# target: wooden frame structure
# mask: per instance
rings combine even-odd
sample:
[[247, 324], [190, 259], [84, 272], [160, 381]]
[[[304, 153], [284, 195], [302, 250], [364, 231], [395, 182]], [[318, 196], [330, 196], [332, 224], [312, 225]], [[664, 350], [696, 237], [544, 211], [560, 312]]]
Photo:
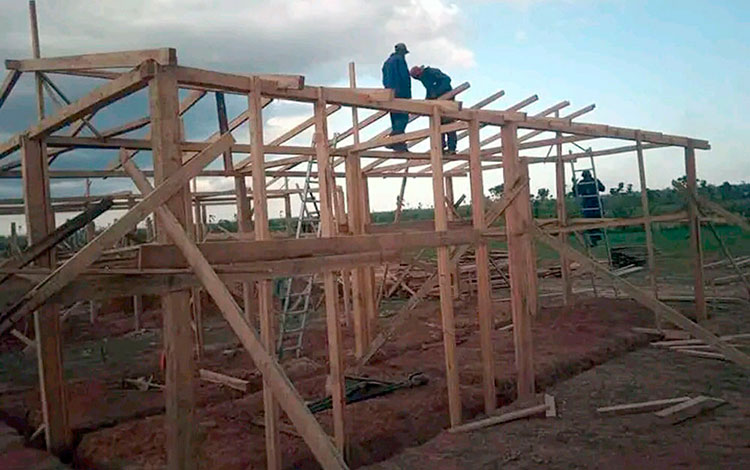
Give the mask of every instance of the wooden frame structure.
[[[429, 289], [439, 285], [450, 422], [455, 428], [462, 420], [453, 308], [452, 267], [469, 248], [475, 248], [484, 405], [488, 414], [496, 407], [488, 249], [490, 239], [508, 239], [512, 311], [519, 397], [535, 393], [531, 324], [537, 310], [535, 236], [562, 253], [565, 303], [572, 302], [568, 261], [586, 261], [561, 239], [548, 234], [612, 225], [643, 224], [649, 233], [654, 220], [689, 221], [695, 256], [695, 291], [698, 320], [705, 319], [698, 209], [691, 198], [687, 215], [650, 217], [646, 199], [641, 219], [589, 221], [567, 220], [563, 197], [558, 199], [558, 220], [539, 228], [532, 219], [528, 186], [528, 164], [555, 162], [559, 195], [565, 195], [564, 163], [582, 154], [562, 155], [562, 144], [601, 138], [632, 141], [636, 144], [596, 151], [595, 156], [636, 152], [644, 191], [643, 150], [668, 146], [685, 148], [688, 190], [695, 196], [695, 150], [709, 150], [708, 141], [635, 129], [573, 122], [593, 105], [559, 118], [565, 101], [532, 115], [521, 110], [538, 99], [535, 95], [502, 111], [483, 109], [504, 94], [500, 91], [467, 109], [454, 99], [468, 84], [435, 101], [396, 99], [390, 90], [357, 88], [352, 63], [349, 88], [306, 86], [303, 76], [230, 74], [181, 66], [173, 48], [6, 61], [8, 74], [0, 90], [0, 106], [23, 72], [43, 77], [59, 74], [100, 78], [103, 84], [0, 145], [0, 178], [22, 178], [24, 190], [23, 209], [32, 246], [54, 231], [54, 210], [78, 211], [97, 198], [51, 198], [49, 187], [51, 178], [131, 178], [141, 194], [114, 196], [114, 208], [128, 211], [61, 264], [50, 249], [31, 267], [17, 267], [3, 271], [33, 281], [34, 287], [0, 314], [0, 335], [33, 311], [48, 448], [58, 453], [71, 444], [62, 371], [59, 305], [71, 299], [162, 294], [166, 359], [166, 420], [168, 468], [194, 469], [194, 341], [189, 303], [198, 286], [209, 294], [263, 375], [268, 468], [280, 469], [279, 411], [283, 409], [324, 469], [347, 468], [343, 456], [346, 445], [344, 368], [338, 275], [351, 285], [352, 324], [358, 367], [372, 359]], [[289, 381], [273, 352], [275, 324], [269, 279], [303, 272], [322, 272], [333, 401], [334, 440], [330, 440]], [[289, 198], [293, 191], [272, 187], [283, 178], [305, 176], [297, 167], [313, 156], [320, 185], [321, 239], [280, 239], [269, 233], [268, 200], [273, 197]], [[374, 177], [431, 178], [435, 208], [434, 226], [397, 224], [378, 229], [369, 222], [368, 182]], [[424, 247], [437, 248], [437, 272], [391, 320], [380, 322], [376, 314], [373, 265], [406, 258], [409, 252]], [[230, 121], [219, 114], [221, 130], [204, 141], [189, 140], [182, 132], [180, 119], [206, 93], [243, 95], [248, 109]], [[312, 103], [314, 116], [268, 143], [263, 135], [263, 108], [274, 100]], [[628, 284], [625, 291], [670, 321], [719, 347], [725, 355], [748, 368], [748, 357], [640, 289]], [[101, 108], [138, 91], [148, 92], [149, 116], [98, 132], [91, 121]], [[208, 241], [201, 236], [203, 207], [212, 202], [237, 205], [240, 233], [230, 240]], [[119, 150], [119, 160], [106, 170], [50, 170], [50, 161], [78, 148]], [[361, 139], [360, 131], [390, 112], [404, 112], [430, 120], [428, 128], [389, 138], [387, 129], [368, 141]], [[109, 249], [152, 212], [157, 217], [156, 242], [117, 250], [129, 254], [133, 264], [110, 266]], [[473, 214], [470, 222], [451, 220], [452, 178], [469, 176]], [[502, 167], [506, 184], [504, 198], [485, 208], [482, 171]], [[234, 178], [236, 190], [219, 194], [191, 193], [190, 182], [199, 177]], [[346, 106], [352, 110], [352, 127], [331, 139], [327, 117]], [[442, 153], [441, 132], [460, 130], [459, 138], [468, 137], [468, 149], [449, 156]], [[427, 152], [394, 153], [377, 148], [397, 142], [408, 142], [410, 147], [427, 139], [430, 145]], [[153, 151], [153, 171], [139, 170], [131, 157], [140, 150]], [[310, 127], [316, 132], [313, 146], [293, 146], [286, 142]], [[556, 146], [554, 158], [521, 156], [525, 149]], [[231, 132], [249, 121], [249, 144], [237, 143]], [[242, 282], [244, 309], [230, 293], [226, 283]], [[19, 200], [0, 202], [0, 214], [20, 212]], [[249, 317], [249, 303], [257, 303], [259, 332]], [[126, 134], [149, 126], [147, 138], [131, 138]], [[222, 155], [224, 169], [204, 169]], [[497, 131], [483, 140], [479, 132], [486, 127]], [[491, 227], [500, 217], [505, 219], [504, 230]], [[649, 266], [654, 270], [653, 249], [649, 249]], [[361, 110], [374, 110], [360, 121]], [[180, 101], [179, 89], [189, 90]], [[234, 154], [247, 156], [235, 163]]]

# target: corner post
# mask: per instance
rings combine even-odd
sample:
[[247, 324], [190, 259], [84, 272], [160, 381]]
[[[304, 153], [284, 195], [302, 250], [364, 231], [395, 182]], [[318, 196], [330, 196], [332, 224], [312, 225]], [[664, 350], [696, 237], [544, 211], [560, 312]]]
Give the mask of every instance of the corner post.
[[[47, 449], [52, 453], [58, 455], [67, 451], [72, 444], [72, 436], [69, 426], [67, 403], [66, 386], [63, 374], [62, 343], [58, 305], [46, 305], [34, 313], [35, 336], [43, 417]], [[42, 239], [54, 230], [55, 226], [50, 197], [47, 157], [44, 143], [38, 140], [31, 140], [24, 136], [22, 140], [21, 151], [23, 186], [28, 242], [31, 245]], [[56, 256], [54, 248], [39, 257], [35, 264], [41, 267], [54, 268], [56, 264]]]
[[[531, 324], [536, 312], [536, 263], [530, 230], [533, 223], [529, 191], [521, 191], [509, 206], [505, 213], [509, 255], [509, 271], [511, 287], [511, 299], [516, 366], [518, 375], [517, 384], [519, 399], [531, 397], [535, 391]], [[528, 165], [519, 158], [518, 149], [517, 124], [509, 123], [502, 126], [501, 132], [505, 193], [509, 196], [515, 184], [524, 184], [528, 179]]]
[[[167, 469], [172, 470], [192, 470], [197, 468], [194, 430], [196, 426], [194, 417], [195, 401], [193, 338], [191, 324], [190, 293], [188, 289], [162, 295], [162, 302], [164, 337], [164, 346], [166, 357], [166, 383], [165, 388]], [[152, 132], [151, 137], [153, 150], [155, 186], [163, 182], [182, 166], [182, 154], [179, 146], [180, 134], [178, 87], [174, 68], [159, 66], [149, 86], [149, 98]], [[189, 226], [186, 199], [191, 196], [188, 184], [165, 204], [185, 228]], [[157, 219], [157, 242], [170, 243], [166, 227]]]
[[[562, 158], [562, 143], [558, 142], [556, 146], [556, 204], [558, 223], [561, 229], [567, 225], [567, 211], [565, 198], [566, 194], [565, 187], [565, 173], [564, 162]], [[560, 254], [561, 272], [561, 276], [563, 288], [563, 301], [565, 306], [571, 306], [573, 299], [570, 265], [568, 259], [564, 254]], [[558, 236], [561, 243], [567, 243], [568, 234], [561, 230]], [[562, 138], [562, 133], [557, 132], [556, 137], [558, 140]], [[559, 111], [557, 111], [555, 116], [559, 117]]]

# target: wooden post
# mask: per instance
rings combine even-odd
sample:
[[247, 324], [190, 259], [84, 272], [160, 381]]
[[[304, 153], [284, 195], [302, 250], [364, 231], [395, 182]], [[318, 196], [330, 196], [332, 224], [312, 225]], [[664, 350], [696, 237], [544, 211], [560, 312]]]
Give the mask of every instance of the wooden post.
[[133, 301], [134, 317], [134, 330], [138, 332], [141, 328], [141, 319], [143, 312], [143, 297], [140, 295], [136, 295], [132, 297]]
[[[252, 172], [254, 219], [255, 236], [256, 240], [267, 240], [271, 238], [268, 222], [263, 131], [262, 102], [260, 80], [254, 77], [252, 81], [252, 90], [249, 96], [249, 107]], [[282, 457], [280, 439], [279, 420], [280, 410], [279, 405], [272, 393], [268, 378], [264, 376], [263, 393], [267, 463], [267, 470], [280, 470], [282, 466]], [[267, 351], [273, 351], [275, 344], [273, 304], [271, 280], [265, 279], [257, 282], [258, 296], [258, 309], [262, 342]], [[246, 188], [243, 193], [237, 195], [238, 199], [247, 199]], [[243, 290], [249, 290], [249, 283], [243, 283]], [[247, 317], [249, 304], [245, 304], [245, 313]], [[243, 182], [240, 186], [244, 186], [244, 179], [239, 177]]]
[[[374, 269], [371, 265], [364, 267], [364, 278], [363, 289], [366, 309], [367, 327], [367, 345], [369, 346], [371, 340], [377, 329], [377, 312], [378, 310], [376, 302], [377, 291], [375, 285], [375, 280]], [[366, 224], [372, 223], [372, 219], [369, 200], [369, 181], [364, 171], [361, 176], [362, 202], [362, 215]]]
[[700, 228], [701, 227], [698, 209], [696, 205], [697, 195], [697, 184], [695, 154], [694, 149], [692, 145], [688, 145], [685, 149], [686, 180], [687, 188], [690, 193], [693, 197], [688, 198], [688, 216], [690, 229], [691, 247], [693, 255], [694, 291], [696, 311], [696, 318], [699, 323], [707, 320], [707, 313], [704, 286], [703, 261], [703, 252]]
[[[34, 312], [35, 335], [42, 407], [46, 444], [49, 451], [58, 455], [68, 450], [72, 444], [72, 436], [69, 426], [65, 382], [63, 376], [62, 347], [58, 305], [46, 305]], [[28, 244], [32, 244], [43, 239], [46, 235], [54, 230], [54, 215], [51, 208], [47, 160], [45, 145], [38, 140], [31, 140], [24, 136], [21, 141], [22, 173]], [[35, 264], [41, 267], [54, 268], [56, 264], [55, 250], [53, 249], [40, 256]]]
[[[488, 248], [486, 241], [480, 241], [475, 247], [477, 290], [478, 318], [479, 322], [481, 355], [483, 378], [483, 389], [485, 413], [490, 414], [496, 407], [497, 403], [495, 381], [494, 359], [492, 339], [493, 323]], [[487, 228], [485, 220], [483, 184], [480, 154], [480, 123], [476, 118], [469, 122], [469, 154], [472, 216], [473, 226], [476, 230], [483, 230]]]
[[[533, 255], [532, 238], [528, 231], [533, 221], [532, 217], [529, 191], [525, 190], [516, 197], [507, 209], [505, 213], [509, 255], [509, 269], [511, 288], [511, 299], [516, 366], [518, 375], [517, 383], [519, 399], [532, 397], [535, 391], [531, 322], [535, 315], [536, 301], [536, 261]], [[505, 124], [501, 130], [504, 178], [506, 195], [510, 194], [513, 185], [522, 184], [528, 181], [528, 167], [518, 156], [517, 126], [513, 124]]]
[[146, 234], [147, 242], [153, 242], [155, 238], [156, 234], [155, 233], [153, 220], [150, 216], [146, 220]]
[[285, 221], [287, 236], [292, 236], [294, 233], [294, 229], [292, 226], [292, 218], [291, 199], [291, 195], [287, 193], [284, 197], [284, 207]]
[[9, 257], [15, 256], [21, 253], [21, 252], [18, 240], [17, 228], [15, 222], [11, 222], [11, 231], [10, 244]]
[[[649, 278], [654, 297], [658, 297], [657, 269], [655, 258], [651, 219], [650, 218], [650, 210], [648, 200], [648, 192], [645, 173], [642, 142], [640, 138], [640, 133], [638, 133], [638, 138], [636, 141], [636, 149], [641, 195], [642, 215], [645, 219], [644, 224], [644, 228], [646, 240], [648, 263], [650, 274]], [[655, 318], [657, 329], [661, 324], [661, 320], [657, 313]]]
[[[343, 313], [342, 318], [344, 326], [349, 326], [349, 318], [351, 314], [351, 290], [350, 271], [346, 269], [339, 272], [342, 280], [343, 300]], [[347, 223], [347, 215], [345, 209], [345, 199], [343, 187], [337, 186], [336, 189], [336, 234], [339, 235], [345, 232], [343, 229]]]
[[[35, 0], [30, 0], [29, 5], [32, 51], [33, 58], [40, 58], [40, 48], [38, 24]], [[39, 121], [43, 119], [45, 115], [44, 97], [43, 90], [43, 81], [41, 72], [35, 72], [37, 107]]]
[[[449, 411], [451, 427], [458, 426], [462, 420], [462, 413], [459, 378], [456, 354], [455, 326], [450, 276], [449, 246], [437, 247], [438, 265], [438, 272], [442, 325], [446, 367], [446, 378], [448, 391]], [[442, 140], [440, 131], [441, 121], [440, 107], [435, 106], [430, 121], [430, 155], [431, 159], [435, 222], [435, 231], [446, 231], [448, 227], [447, 214], [443, 181]]]
[[[363, 213], [362, 194], [363, 189], [360, 156], [358, 152], [350, 152], [345, 160], [345, 166], [349, 232], [354, 235], [363, 234], [365, 221]], [[363, 356], [369, 345], [370, 336], [368, 332], [367, 309], [365, 298], [365, 267], [358, 267], [352, 270], [352, 292], [355, 347], [355, 357], [359, 359]], [[358, 109], [352, 106], [352, 124], [354, 145], [360, 144], [359, 133]], [[350, 62], [349, 69], [350, 88], [356, 88], [356, 76], [354, 63]]]
[[[563, 227], [567, 225], [567, 211], [565, 198], [566, 194], [565, 179], [565, 165], [562, 159], [562, 142], [555, 145], [557, 158], [556, 163], [556, 207], [559, 226]], [[563, 301], [565, 306], [571, 306], [573, 299], [572, 286], [572, 282], [569, 260], [562, 254], [560, 254], [561, 273], [561, 277], [563, 292]], [[568, 234], [562, 231], [557, 235], [561, 243], [567, 243]], [[557, 131], [556, 136], [557, 140], [562, 138], [562, 134]], [[556, 111], [554, 116], [559, 117], [559, 111]]]
[[[328, 270], [323, 272], [325, 296], [327, 333], [330, 365], [330, 384], [332, 400], [334, 431], [334, 436], [337, 448], [343, 455], [346, 443], [345, 422], [345, 387], [342, 340], [338, 311], [338, 291], [333, 271]], [[331, 170], [328, 143], [326, 103], [320, 91], [315, 106], [316, 155], [319, 173], [320, 191], [319, 197], [320, 201], [321, 237], [326, 238], [334, 236], [335, 232], [333, 212], [333, 196], [336, 187]]]
[[[196, 468], [194, 431], [197, 425], [194, 421], [194, 379], [193, 336], [191, 326], [190, 291], [169, 292], [162, 296], [162, 304], [166, 361], [166, 378], [165, 383], [167, 469], [172, 470], [190, 470]], [[154, 165], [154, 178], [157, 185], [164, 181], [182, 166], [182, 155], [178, 144], [180, 134], [178, 90], [174, 67], [159, 67], [149, 86], [149, 97]], [[191, 194], [187, 183], [184, 188], [167, 201], [166, 205], [185, 228], [190, 214], [186, 213], [185, 199]], [[164, 243], [171, 242], [165, 229], [157, 228], [157, 242]]]
[[[453, 206], [455, 202], [453, 183], [453, 178], [449, 176], [444, 178], [445, 182], [445, 186], [446, 196], [443, 204], [448, 206], [447, 215], [447, 221], [453, 221], [456, 219], [454, 213]], [[460, 296], [461, 285], [460, 287], [460, 263], [451, 264], [451, 283], [453, 291], [453, 298], [457, 300]]]

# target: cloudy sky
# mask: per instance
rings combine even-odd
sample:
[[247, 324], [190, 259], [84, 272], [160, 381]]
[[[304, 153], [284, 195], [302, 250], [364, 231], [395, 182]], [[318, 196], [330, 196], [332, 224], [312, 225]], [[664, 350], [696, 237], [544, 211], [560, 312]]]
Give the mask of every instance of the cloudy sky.
[[[43, 57], [49, 56], [170, 46], [177, 48], [180, 64], [237, 72], [295, 73], [305, 75], [308, 84], [346, 86], [347, 62], [356, 61], [359, 86], [380, 86], [380, 66], [397, 42], [406, 42], [411, 52], [407, 58], [410, 64], [432, 64], [451, 74], [454, 85], [468, 80], [472, 87], [460, 96], [467, 106], [502, 88], [507, 94], [489, 108], [502, 109], [536, 92], [541, 100], [526, 109], [532, 114], [562, 100], [569, 100], [571, 111], [595, 102], [597, 109], [581, 120], [688, 135], [711, 140], [713, 151], [699, 153], [698, 176], [712, 182], [750, 180], [750, 160], [743, 141], [750, 128], [743, 114], [750, 105], [750, 27], [750, 3], [745, 1], [537, 0], [478, 0], [461, 2], [445, 0], [300, 0], [280, 1], [227, 0], [219, 2], [188, 0], [37, 0]], [[0, 0], [0, 57], [21, 58], [30, 56], [27, 3], [22, 0]], [[34, 120], [33, 83], [26, 77], [0, 111], [0, 140], [24, 129]], [[681, 151], [672, 149], [647, 152], [648, 186], [663, 187], [684, 172]], [[310, 105], [273, 105], [264, 114], [267, 136], [273, 137], [312, 114]], [[628, 154], [597, 159], [598, 174], [608, 187], [620, 181], [637, 182], [635, 157]], [[216, 130], [213, 99], [206, 98], [185, 117], [189, 139], [203, 138]], [[144, 97], [136, 95], [93, 121], [103, 128], [142, 116], [148, 107]], [[111, 153], [76, 152], [59, 158], [55, 168], [104, 168], [113, 157]], [[373, 211], [393, 209], [399, 182], [378, 180], [371, 182]], [[410, 180], [405, 197], [408, 205], [431, 205], [431, 190], [428, 181]], [[553, 166], [536, 165], [532, 171], [532, 189], [553, 186]], [[93, 82], [58, 79], [58, 84], [73, 98], [83, 95]], [[82, 194], [82, 181], [56, 181], [53, 195]], [[131, 188], [123, 179], [94, 182], [94, 193]], [[0, 197], [21, 197], [19, 184], [0, 179]], [[340, 112], [331, 119], [331, 132], [347, 128], [350, 113]], [[230, 116], [241, 112], [246, 104], [240, 97], [227, 98]], [[485, 186], [501, 183], [501, 172], [486, 172]], [[202, 189], [225, 187], [229, 182], [200, 181]], [[470, 192], [467, 182], [456, 181], [456, 195]], [[0, 218], [0, 233], [7, 233], [9, 218]], [[422, 86], [414, 82], [415, 97], [422, 97]], [[237, 131], [238, 140], [247, 139], [247, 129]], [[147, 168], [148, 153], [136, 161]], [[231, 209], [215, 215], [231, 218]], [[302, 135], [299, 142], [309, 143], [310, 135]], [[272, 207], [270, 213], [275, 216], [280, 208]], [[424, 126], [417, 121], [411, 130]], [[383, 128], [375, 127], [365, 137]]]

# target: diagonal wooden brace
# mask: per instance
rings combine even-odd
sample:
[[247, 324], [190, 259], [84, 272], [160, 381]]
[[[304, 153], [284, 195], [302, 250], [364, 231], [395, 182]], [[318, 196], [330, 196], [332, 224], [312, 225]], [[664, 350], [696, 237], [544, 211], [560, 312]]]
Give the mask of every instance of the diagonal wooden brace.
[[530, 230], [537, 239], [562, 254], [569, 259], [578, 262], [582, 266], [608, 278], [619, 288], [625, 292], [638, 302], [691, 334], [695, 337], [714, 347], [732, 361], [744, 368], [750, 370], [750, 357], [724, 341], [705, 328], [694, 322], [674, 309], [660, 301], [654, 296], [608, 270], [584, 254], [574, 249], [548, 234], [536, 225], [531, 225]]
[[112, 246], [134, 228], [137, 224], [181, 189], [207, 165], [231, 146], [235, 142], [231, 134], [227, 134], [194, 157], [108, 228], [101, 233], [66, 262], [55, 270], [22, 298], [0, 316], [0, 335], [4, 334], [15, 322], [39, 308], [53, 295], [61, 290], [97, 259], [104, 250]]
[[[262, 372], [264, 379], [269, 385], [275, 397], [324, 469], [344, 469], [348, 468], [343, 458], [312, 414], [274, 356], [268, 353], [255, 330], [244, 319], [242, 311], [223, 282], [194, 242], [191, 241], [172, 212], [164, 206], [159, 206], [155, 210], [169, 236], [188, 262], [208, 293], [212, 298], [235, 333], [249, 353], [257, 368]], [[133, 180], [140, 191], [148, 198], [154, 191], [144, 175], [131, 160], [123, 160], [123, 167]]]

